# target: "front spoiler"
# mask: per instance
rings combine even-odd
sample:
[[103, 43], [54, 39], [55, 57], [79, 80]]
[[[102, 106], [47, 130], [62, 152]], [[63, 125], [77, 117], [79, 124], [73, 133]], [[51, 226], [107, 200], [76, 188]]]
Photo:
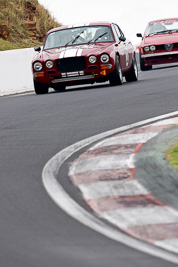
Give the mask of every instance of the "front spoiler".
[[95, 77], [95, 75], [85, 75], [83, 76], [78, 76], [63, 78], [57, 78], [50, 81], [53, 83], [68, 82], [83, 80], [94, 79]]

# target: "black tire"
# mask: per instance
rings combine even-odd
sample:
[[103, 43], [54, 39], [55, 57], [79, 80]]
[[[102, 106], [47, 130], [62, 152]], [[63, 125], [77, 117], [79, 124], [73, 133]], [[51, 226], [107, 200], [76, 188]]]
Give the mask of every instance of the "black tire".
[[110, 85], [119, 85], [123, 84], [123, 76], [121, 67], [119, 57], [117, 54], [116, 56], [115, 68], [114, 70], [111, 74], [109, 78]]
[[127, 82], [137, 81], [138, 79], [138, 69], [136, 59], [134, 54], [131, 67], [129, 71], [125, 74], [125, 78]]
[[143, 71], [151, 70], [152, 69], [152, 65], [148, 66], [145, 66], [145, 62], [143, 58], [141, 58], [141, 53], [139, 57], [140, 59], [140, 70]]
[[38, 82], [34, 80], [34, 86], [35, 92], [37, 95], [42, 94], [47, 94], [48, 92], [48, 85], [41, 83]]
[[62, 84], [56, 84], [53, 88], [55, 91], [60, 92], [64, 92], [66, 88], [66, 86]]

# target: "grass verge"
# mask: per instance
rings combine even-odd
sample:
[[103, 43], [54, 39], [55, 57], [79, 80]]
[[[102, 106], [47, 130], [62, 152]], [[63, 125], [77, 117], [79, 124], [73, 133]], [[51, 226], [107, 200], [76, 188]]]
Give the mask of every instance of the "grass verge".
[[178, 142], [177, 142], [174, 147], [173, 147], [169, 150], [167, 152], [166, 157], [172, 167], [176, 168], [178, 171]]
[[[48, 30], [62, 25], [56, 21], [51, 15], [43, 6], [38, 3], [38, 0], [0, 0], [0, 24], [5, 24], [10, 29], [10, 33], [9, 37], [5, 40], [2, 36], [0, 39], [0, 51], [15, 49], [31, 47], [38, 46], [42, 46], [44, 41], [45, 36]], [[35, 23], [35, 29], [29, 29], [26, 23], [32, 22], [31, 21]], [[35, 8], [34, 10], [29, 10], [26, 6], [29, 1]], [[38, 36], [41, 38], [36, 38], [31, 35], [35, 30], [36, 35], [34, 36]]]

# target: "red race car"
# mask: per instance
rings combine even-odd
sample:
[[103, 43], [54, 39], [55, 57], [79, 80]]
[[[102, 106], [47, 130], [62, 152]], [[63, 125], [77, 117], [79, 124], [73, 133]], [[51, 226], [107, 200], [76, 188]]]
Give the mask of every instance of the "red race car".
[[173, 63], [178, 62], [178, 18], [170, 18], [172, 19], [167, 19], [157, 20], [149, 22], [146, 28], [145, 32], [143, 37], [141, 33], [137, 33], [137, 37], [142, 37], [142, 39], [141, 43], [139, 47], [140, 57], [140, 69], [143, 71], [147, 70], [152, 69], [152, 65], [161, 64]]
[[109, 80], [111, 85], [119, 85], [123, 83], [123, 78], [124, 76], [127, 82], [136, 81], [138, 78], [138, 72], [134, 48], [131, 42], [125, 38], [125, 37], [119, 26], [113, 23], [92, 23], [88, 24], [71, 26], [64, 26], [57, 28], [51, 30], [47, 33], [43, 49], [37, 46], [34, 50], [39, 52], [33, 60], [32, 67], [34, 82], [34, 86], [36, 94], [43, 94], [48, 93], [49, 86], [50, 87], [57, 91], [65, 91], [66, 86], [99, 82], [104, 82]]

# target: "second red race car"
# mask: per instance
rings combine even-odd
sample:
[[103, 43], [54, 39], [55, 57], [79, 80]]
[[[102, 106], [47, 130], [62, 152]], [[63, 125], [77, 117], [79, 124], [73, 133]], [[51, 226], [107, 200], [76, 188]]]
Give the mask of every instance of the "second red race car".
[[162, 64], [173, 63], [178, 62], [178, 18], [173, 18], [169, 19], [156, 20], [149, 22], [146, 28], [144, 35], [140, 33], [137, 34], [137, 37], [142, 37], [142, 41], [138, 48], [140, 53], [140, 69], [143, 71], [151, 69], [153, 65]]
[[111, 85], [122, 85], [124, 76], [127, 82], [137, 81], [138, 77], [138, 71], [134, 48], [132, 44], [125, 36], [117, 24], [113, 23], [89, 23], [76, 26], [64, 26], [50, 30], [47, 34], [43, 49], [37, 46], [34, 50], [38, 52], [33, 60], [32, 67], [34, 82], [34, 86], [36, 94], [43, 94], [48, 93], [49, 86], [50, 87], [57, 91], [64, 91], [67, 86], [99, 82], [109, 81]]

